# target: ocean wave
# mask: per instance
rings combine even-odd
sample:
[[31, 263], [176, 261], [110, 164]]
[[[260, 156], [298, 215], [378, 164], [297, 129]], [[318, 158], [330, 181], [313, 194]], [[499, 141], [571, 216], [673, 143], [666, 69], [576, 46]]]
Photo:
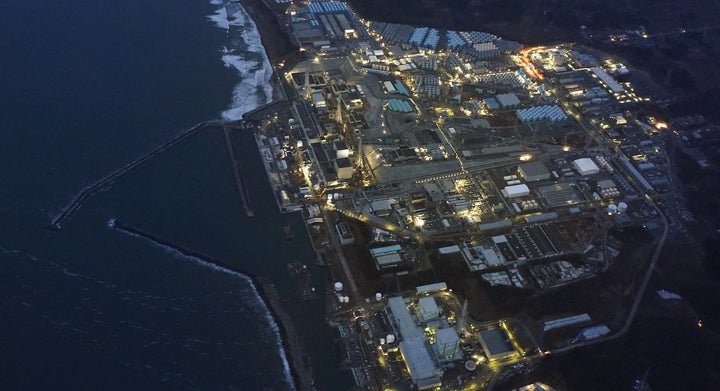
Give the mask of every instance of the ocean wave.
[[229, 30], [230, 26], [227, 14], [227, 9], [223, 6], [215, 11], [214, 15], [208, 15], [208, 19], [214, 22], [217, 27], [227, 30]]
[[236, 48], [223, 46], [221, 59], [226, 66], [234, 68], [240, 77], [240, 81], [233, 89], [232, 101], [227, 109], [221, 113], [222, 118], [228, 120], [236, 120], [241, 119], [243, 114], [255, 108], [271, 101], [273, 96], [273, 88], [270, 82], [273, 75], [273, 70], [265, 51], [259, 32], [255, 23], [243, 7], [236, 3], [223, 2], [219, 0], [213, 0], [210, 4], [223, 5], [216, 10], [214, 14], [207, 17], [217, 26], [232, 32], [238, 32], [241, 43]]
[[124, 234], [147, 241], [175, 256], [182, 259], [191, 261], [201, 266], [240, 278], [247, 282], [252, 291], [252, 296], [262, 312], [266, 322], [271, 328], [279, 356], [282, 362], [285, 379], [291, 390], [296, 390], [287, 357], [287, 353], [282, 343], [282, 338], [279, 327], [269, 308], [267, 303], [263, 300], [251, 278], [246, 275], [203, 260], [199, 258], [185, 254], [174, 248], [157, 242], [149, 238], [124, 230], [119, 230]]

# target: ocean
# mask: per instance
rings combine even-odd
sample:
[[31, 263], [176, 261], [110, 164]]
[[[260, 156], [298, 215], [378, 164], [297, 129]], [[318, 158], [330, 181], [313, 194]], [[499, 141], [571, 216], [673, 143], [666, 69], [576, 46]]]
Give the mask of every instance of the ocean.
[[[183, 0], [100, 2], [83, 0], [44, 2], [9, 0], [0, 3], [0, 25], [4, 29], [0, 60], [0, 179], [0, 303], [3, 315], [0, 319], [0, 390], [162, 390], [290, 390], [294, 388], [277, 326], [248, 277], [212, 266], [152, 242], [111, 228], [107, 222], [118, 219], [207, 254], [225, 259], [252, 273], [270, 277], [285, 301], [313, 363], [318, 389], [341, 390], [351, 386], [348, 376], [340, 373], [327, 328], [323, 327], [323, 303], [319, 300], [299, 303], [285, 266], [288, 262], [306, 262], [319, 292], [326, 288], [326, 272], [314, 266], [314, 255], [299, 215], [279, 215], [251, 134], [233, 133], [256, 218], [247, 219], [240, 209], [222, 133], [210, 130], [202, 132], [93, 196], [56, 233], [44, 228], [82, 189], [203, 120], [235, 118], [272, 98], [271, 71], [254, 24], [239, 5], [217, 1]], [[291, 225], [297, 234], [294, 241], [285, 241], [281, 227]]]

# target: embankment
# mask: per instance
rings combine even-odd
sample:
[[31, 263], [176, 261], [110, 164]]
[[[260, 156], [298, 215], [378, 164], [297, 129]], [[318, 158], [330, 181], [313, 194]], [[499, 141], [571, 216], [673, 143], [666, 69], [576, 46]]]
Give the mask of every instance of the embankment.
[[312, 390], [314, 383], [311, 364], [306, 359], [307, 355], [289, 314], [283, 308], [280, 296], [272, 282], [266, 278], [260, 277], [239, 267], [235, 263], [208, 255], [187, 246], [159, 236], [143, 229], [113, 219], [112, 226], [113, 228], [131, 235], [138, 236], [162, 246], [173, 249], [187, 256], [192, 257], [227, 270], [241, 274], [249, 278], [261, 298], [266, 304], [279, 330], [283, 346], [289, 362], [290, 370], [296, 388], [301, 391]]

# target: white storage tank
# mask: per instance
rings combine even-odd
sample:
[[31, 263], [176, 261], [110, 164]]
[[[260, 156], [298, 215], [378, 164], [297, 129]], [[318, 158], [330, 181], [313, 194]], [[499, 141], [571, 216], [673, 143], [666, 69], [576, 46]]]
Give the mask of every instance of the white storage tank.
[[617, 205], [617, 209], [618, 213], [622, 213], [621, 214], [626, 212], [628, 208], [628, 206], [625, 202], [621, 202]]
[[617, 214], [618, 210], [618, 208], [614, 203], [613, 205], [612, 203], [608, 205], [607, 210], [608, 215], [612, 215]]

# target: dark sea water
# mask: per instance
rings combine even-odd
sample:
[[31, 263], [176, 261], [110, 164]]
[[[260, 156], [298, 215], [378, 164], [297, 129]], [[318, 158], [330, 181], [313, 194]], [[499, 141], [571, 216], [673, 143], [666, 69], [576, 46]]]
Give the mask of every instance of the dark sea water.
[[[257, 218], [248, 219], [241, 213], [222, 133], [215, 131], [202, 132], [91, 198], [57, 233], [42, 228], [82, 189], [200, 121], [222, 117], [233, 118], [268, 99], [267, 72], [254, 30], [238, 9], [198, 0], [114, 1], [61, 0], [50, 2], [7, 0], [0, 3], [0, 206], [0, 390], [6, 390], [262, 390], [293, 389], [275, 324], [247, 277], [214, 268], [155, 244], [107, 227], [113, 217], [210, 255], [226, 259], [251, 272], [271, 277], [289, 308], [312, 359], [320, 389], [343, 389], [349, 386], [347, 375], [338, 374], [328, 329], [323, 326], [321, 301], [297, 303], [285, 264], [298, 261], [308, 263], [319, 291], [325, 290], [325, 274], [311, 265], [315, 258], [298, 215], [279, 215], [250, 134], [233, 134]], [[298, 240], [284, 241], [281, 226], [295, 226]]]

